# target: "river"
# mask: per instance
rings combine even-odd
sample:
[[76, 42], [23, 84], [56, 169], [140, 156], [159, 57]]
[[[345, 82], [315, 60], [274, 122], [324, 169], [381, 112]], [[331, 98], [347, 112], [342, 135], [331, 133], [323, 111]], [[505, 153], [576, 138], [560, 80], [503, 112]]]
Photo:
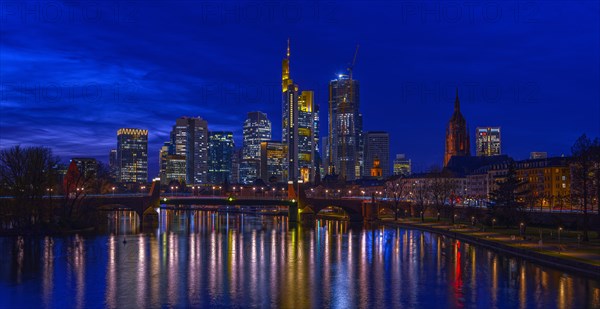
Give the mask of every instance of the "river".
[[103, 308], [226, 307], [289, 307], [382, 308], [579, 308], [600, 307], [600, 281], [548, 268], [436, 234], [415, 230], [377, 226], [350, 226], [348, 222], [319, 220], [312, 226], [289, 226], [286, 217], [199, 211], [160, 210], [158, 228], [141, 231], [135, 215], [130, 212], [112, 212], [101, 232], [55, 237], [0, 237], [0, 308]]

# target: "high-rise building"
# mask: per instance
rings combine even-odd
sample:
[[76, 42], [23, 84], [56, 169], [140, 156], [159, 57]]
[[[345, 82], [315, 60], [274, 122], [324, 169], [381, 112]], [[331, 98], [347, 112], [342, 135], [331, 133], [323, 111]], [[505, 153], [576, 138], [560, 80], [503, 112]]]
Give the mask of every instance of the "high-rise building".
[[407, 176], [411, 174], [412, 165], [411, 163], [411, 159], [407, 159], [405, 155], [406, 154], [397, 154], [395, 159], [394, 160], [393, 167], [394, 175], [402, 175]]
[[470, 145], [467, 125], [465, 119], [460, 111], [460, 103], [457, 88], [453, 114], [448, 124], [446, 134], [446, 143], [444, 161], [444, 166], [446, 166], [450, 160], [452, 156], [470, 156]]
[[166, 170], [167, 164], [167, 158], [173, 151], [171, 142], [165, 142], [161, 147], [159, 151], [159, 177], [162, 185], [163, 184], [167, 184], [171, 180], [167, 178]]
[[[271, 123], [266, 114], [258, 111], [247, 113], [247, 118], [244, 123], [243, 132], [243, 137], [242, 160], [260, 160], [260, 146], [262, 142], [271, 140], [272, 131], [271, 130]], [[260, 166], [256, 164], [244, 164], [243, 173], [243, 177], [247, 184], [257, 179], [260, 172]]]
[[169, 154], [185, 156], [186, 160], [186, 184], [201, 184], [207, 182], [208, 162], [208, 122], [200, 117], [179, 117], [171, 132], [171, 138], [172, 150]]
[[118, 178], [118, 172], [117, 153], [117, 149], [111, 149], [109, 153], [109, 165], [110, 177], [115, 180]]
[[234, 149], [232, 160], [231, 183], [237, 184], [240, 183], [240, 164], [242, 160], [242, 156], [243, 148], [237, 148], [239, 149]]
[[148, 164], [147, 160], [148, 138], [148, 130], [129, 128], [122, 128], [117, 131], [117, 147], [118, 181], [124, 183], [140, 183], [147, 182], [148, 176]]
[[390, 167], [389, 162], [390, 158], [389, 145], [389, 133], [381, 131], [364, 132], [364, 169], [363, 176], [371, 176], [371, 171], [376, 158], [379, 160], [382, 176], [383, 177], [388, 177], [390, 173]]
[[208, 176], [209, 183], [214, 184], [231, 183], [232, 179], [231, 180], [232, 161], [234, 149], [233, 132], [217, 131], [212, 131], [209, 136], [209, 153]]
[[244, 123], [243, 132], [243, 157], [247, 159], [256, 159], [260, 157], [260, 146], [262, 142], [271, 140], [272, 133], [271, 128], [271, 123], [265, 113], [258, 111], [247, 113], [247, 118]]
[[362, 115], [359, 110], [360, 105], [359, 88], [359, 82], [346, 75], [339, 75], [338, 79], [330, 81], [329, 86], [329, 140], [328, 145], [329, 149], [328, 174], [338, 174], [342, 179], [353, 180], [360, 176], [363, 169], [362, 136]]
[[[172, 181], [177, 181], [180, 185], [185, 181], [186, 177], [186, 157], [181, 155], [167, 155], [165, 159], [165, 168], [164, 177], [165, 181], [164, 184], [168, 184]], [[163, 177], [161, 177], [161, 183], [163, 183]]]
[[272, 141], [261, 142], [261, 167], [260, 178], [267, 183], [278, 183], [285, 182], [287, 178], [287, 170], [285, 164], [287, 156], [287, 147], [284, 143]]
[[76, 165], [80, 173], [84, 178], [84, 179], [88, 179], [96, 177], [98, 166], [97, 160], [93, 158], [73, 158], [72, 157], [71, 162], [75, 162]]
[[260, 168], [260, 158], [256, 159], [241, 159], [239, 167], [239, 182], [243, 184], [251, 184], [259, 178]]
[[315, 122], [313, 109], [314, 109], [314, 91], [302, 91], [298, 99], [298, 142], [298, 157], [299, 178], [306, 182], [314, 180], [315, 169], [314, 165], [315, 157], [315, 141], [314, 136], [315, 132], [314, 127]]
[[501, 155], [501, 140], [500, 127], [476, 127], [476, 156], [484, 156]]
[[290, 74], [290, 48], [288, 39], [288, 45], [286, 57], [282, 60], [282, 142], [287, 145], [288, 153], [286, 159], [287, 171], [288, 179], [295, 181], [299, 179], [306, 181], [313, 181], [315, 172], [314, 167], [314, 136], [315, 132], [314, 127], [314, 93], [311, 91], [303, 91], [298, 95], [298, 86], [292, 80]]

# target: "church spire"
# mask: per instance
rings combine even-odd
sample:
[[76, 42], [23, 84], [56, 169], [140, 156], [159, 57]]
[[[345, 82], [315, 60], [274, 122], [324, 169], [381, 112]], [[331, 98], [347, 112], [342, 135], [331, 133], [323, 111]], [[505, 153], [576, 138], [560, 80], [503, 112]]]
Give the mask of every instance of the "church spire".
[[460, 103], [458, 93], [458, 86], [456, 89], [456, 96], [455, 100], [454, 109], [456, 111], [460, 111]]

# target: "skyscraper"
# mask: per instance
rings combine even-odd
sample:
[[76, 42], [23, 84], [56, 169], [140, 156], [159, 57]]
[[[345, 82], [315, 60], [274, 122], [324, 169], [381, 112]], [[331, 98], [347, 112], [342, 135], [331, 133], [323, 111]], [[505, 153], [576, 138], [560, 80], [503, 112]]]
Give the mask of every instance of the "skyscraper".
[[231, 178], [232, 162], [234, 149], [233, 132], [215, 131], [210, 133], [209, 138], [209, 151], [208, 174], [208, 179], [209, 183], [214, 184], [231, 183]]
[[272, 133], [271, 128], [271, 123], [266, 114], [259, 111], [256, 111], [247, 113], [247, 118], [244, 122], [243, 133], [243, 158], [258, 159], [260, 156], [260, 146], [262, 142], [271, 140]]
[[476, 156], [484, 156], [501, 155], [501, 140], [500, 127], [476, 127]]
[[381, 172], [381, 177], [388, 177], [390, 173], [390, 169], [389, 160], [390, 156], [389, 145], [389, 133], [381, 131], [372, 131], [364, 133], [364, 167], [363, 176], [372, 176], [371, 170], [376, 159], [378, 159], [380, 164]]
[[260, 178], [264, 180], [266, 183], [285, 182], [287, 171], [284, 164], [287, 156], [287, 146], [280, 142], [268, 141], [261, 143], [261, 167]]
[[313, 110], [314, 108], [314, 91], [302, 91], [298, 99], [298, 142], [298, 157], [299, 179], [301, 179], [305, 182], [312, 181], [314, 178], [315, 169], [314, 165], [315, 155], [315, 151], [314, 126], [315, 122]]
[[329, 86], [329, 140], [328, 144], [329, 150], [328, 174], [334, 173], [339, 175], [342, 179], [353, 180], [360, 176], [363, 168], [362, 145], [362, 115], [359, 110], [360, 105], [359, 90], [359, 82], [346, 75], [339, 75], [338, 79], [330, 81]]
[[282, 142], [287, 145], [287, 149], [288, 153], [286, 158], [287, 172], [287, 179], [295, 181], [302, 178], [305, 182], [314, 180], [314, 151], [315, 147], [314, 136], [315, 132], [314, 127], [314, 93], [311, 91], [303, 91], [298, 95], [298, 87], [291, 78], [290, 73], [290, 48], [288, 39], [288, 44], [286, 57], [282, 60]]
[[412, 165], [411, 163], [411, 159], [407, 159], [405, 155], [406, 154], [397, 154], [395, 159], [394, 160], [393, 167], [394, 175], [402, 175], [407, 176], [411, 174]]
[[122, 128], [117, 131], [117, 149], [118, 181], [124, 183], [140, 183], [147, 182], [148, 176], [147, 154], [148, 142], [148, 131], [146, 130], [130, 128]]
[[468, 131], [466, 121], [460, 111], [460, 103], [458, 95], [458, 90], [457, 88], [453, 114], [448, 124], [446, 134], [446, 143], [444, 161], [444, 165], [445, 167], [452, 156], [470, 156], [470, 147]]
[[170, 154], [176, 155], [185, 156], [186, 160], [186, 184], [201, 184], [207, 182], [208, 162], [208, 122], [200, 117], [179, 117], [171, 132], [171, 142], [173, 149]]
[[259, 163], [260, 159], [260, 148], [262, 142], [270, 140], [272, 135], [271, 124], [266, 114], [259, 111], [247, 113], [247, 118], [244, 123], [243, 132], [243, 138], [242, 159], [240, 163], [240, 176], [244, 181], [244, 183], [249, 183], [257, 179], [260, 172], [260, 167]]
[[118, 172], [117, 153], [117, 149], [111, 149], [109, 153], [109, 163], [110, 177], [115, 180], [118, 178]]

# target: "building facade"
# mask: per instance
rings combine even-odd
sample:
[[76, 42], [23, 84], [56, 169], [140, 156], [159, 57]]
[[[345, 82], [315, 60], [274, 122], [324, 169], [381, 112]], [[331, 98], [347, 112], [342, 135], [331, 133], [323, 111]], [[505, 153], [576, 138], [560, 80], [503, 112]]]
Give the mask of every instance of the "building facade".
[[231, 183], [232, 181], [231, 177], [233, 153], [234, 153], [234, 146], [233, 133], [225, 131], [214, 131], [209, 133], [209, 151], [208, 174], [208, 182], [211, 184], [215, 184], [219, 185], [225, 183]]
[[186, 183], [191, 185], [194, 184], [203, 184], [207, 182], [208, 172], [208, 122], [200, 117], [179, 117], [171, 132], [171, 136], [172, 151], [168, 154], [183, 156], [186, 158]]
[[329, 149], [328, 168], [328, 174], [338, 174], [342, 179], [349, 180], [354, 180], [362, 175], [363, 166], [362, 139], [362, 115], [359, 110], [360, 105], [359, 86], [358, 81], [353, 79], [347, 75], [339, 75], [338, 79], [330, 81], [329, 86], [329, 138], [328, 145]]
[[457, 89], [453, 115], [448, 124], [446, 134], [446, 143], [444, 161], [444, 165], [445, 167], [453, 156], [470, 156], [470, 145], [467, 124], [465, 119], [460, 111], [460, 103]]
[[394, 175], [402, 175], [407, 176], [411, 174], [412, 170], [412, 166], [411, 159], [406, 158], [405, 154], [397, 154], [396, 157], [393, 162], [393, 171]]
[[389, 160], [390, 162], [389, 139], [389, 133], [381, 131], [364, 132], [364, 172], [363, 176], [372, 176], [371, 170], [376, 159], [379, 160], [382, 174], [381, 177], [388, 177], [390, 174], [390, 167]]
[[287, 181], [287, 172], [285, 163], [287, 156], [287, 147], [284, 143], [272, 141], [261, 142], [261, 167], [260, 178], [266, 183], [283, 183]]
[[98, 164], [96, 159], [92, 158], [72, 158], [70, 161], [75, 163], [79, 171], [84, 178], [84, 179], [88, 179], [95, 178], [97, 174], [98, 168]]
[[501, 155], [501, 140], [500, 127], [476, 127], [476, 156], [484, 156]]
[[129, 128], [122, 128], [117, 131], [117, 153], [118, 175], [117, 181], [123, 183], [145, 183], [148, 179], [148, 152], [148, 130]]
[[315, 127], [314, 95], [313, 91], [305, 91], [299, 92], [299, 86], [293, 82], [290, 73], [290, 49], [288, 40], [288, 45], [286, 57], [282, 60], [282, 142], [286, 144], [288, 153], [286, 157], [287, 173], [287, 179], [294, 181], [301, 179], [305, 181], [313, 181], [315, 173]]

